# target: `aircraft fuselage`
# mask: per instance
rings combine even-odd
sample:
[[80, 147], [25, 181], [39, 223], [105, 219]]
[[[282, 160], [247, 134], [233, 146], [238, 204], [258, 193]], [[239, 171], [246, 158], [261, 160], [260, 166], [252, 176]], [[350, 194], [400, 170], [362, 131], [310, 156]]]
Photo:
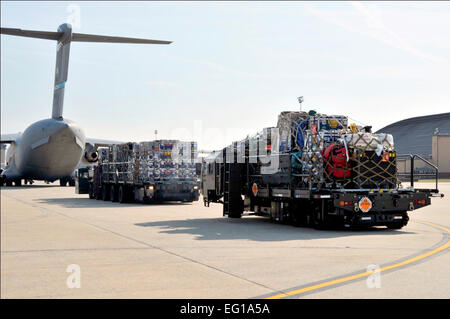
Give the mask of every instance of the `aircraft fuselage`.
[[69, 120], [50, 118], [33, 123], [27, 128], [13, 146], [12, 154], [8, 154], [8, 164], [5, 170], [2, 174], [6, 176], [6, 181], [20, 179], [29, 179], [53, 181], [70, 175], [75, 169], [80, 160], [83, 153], [85, 142], [85, 135], [82, 129], [75, 123]]

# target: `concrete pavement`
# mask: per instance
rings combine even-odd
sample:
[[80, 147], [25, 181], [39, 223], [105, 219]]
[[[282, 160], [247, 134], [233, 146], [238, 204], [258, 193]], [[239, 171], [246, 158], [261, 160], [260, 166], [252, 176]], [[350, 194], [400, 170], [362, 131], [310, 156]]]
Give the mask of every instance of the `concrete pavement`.
[[[248, 298], [275, 295], [281, 291], [286, 291], [364, 270], [371, 264], [383, 265], [431, 250], [445, 240], [443, 231], [418, 221], [428, 221], [450, 228], [450, 198], [434, 199], [431, 206], [412, 212], [410, 224], [399, 231], [380, 228], [363, 231], [333, 230], [323, 231], [273, 223], [262, 217], [248, 216], [238, 220], [223, 218], [221, 204], [213, 204], [208, 208], [203, 206], [201, 201], [191, 204], [174, 204], [155, 205], [123, 204], [91, 200], [85, 195], [74, 194], [74, 187], [39, 184], [20, 187], [5, 187], [1, 189], [1, 298]], [[450, 298], [449, 255], [446, 250], [414, 264], [381, 274], [381, 288], [368, 288], [365, 279], [292, 297], [315, 298]], [[67, 267], [74, 264], [80, 266], [81, 287], [69, 289], [66, 283], [68, 276]], [[450, 183], [441, 183], [441, 190], [450, 196]]]

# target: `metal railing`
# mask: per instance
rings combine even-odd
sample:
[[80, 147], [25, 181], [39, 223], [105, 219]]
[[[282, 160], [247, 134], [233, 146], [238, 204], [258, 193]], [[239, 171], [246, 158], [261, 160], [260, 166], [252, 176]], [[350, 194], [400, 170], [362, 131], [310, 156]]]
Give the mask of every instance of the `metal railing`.
[[[399, 176], [403, 175], [404, 176], [408, 176], [410, 177], [410, 181], [411, 187], [414, 187], [414, 181], [415, 177], [433, 177], [435, 180], [435, 189], [434, 191], [438, 192], [438, 167], [418, 154], [399, 154], [398, 156], [397, 154], [397, 159], [410, 159], [410, 173], [402, 173], [404, 174], [399, 173]], [[415, 160], [416, 158], [429, 165], [434, 172], [434, 174], [424, 173], [423, 174], [415, 172]]]

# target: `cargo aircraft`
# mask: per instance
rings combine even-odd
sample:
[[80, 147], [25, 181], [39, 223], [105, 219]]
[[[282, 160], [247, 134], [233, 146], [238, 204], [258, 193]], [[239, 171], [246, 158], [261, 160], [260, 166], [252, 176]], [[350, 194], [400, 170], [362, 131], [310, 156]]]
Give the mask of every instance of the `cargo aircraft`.
[[65, 185], [80, 162], [85, 164], [94, 163], [98, 160], [97, 148], [117, 142], [104, 140], [86, 138], [82, 128], [77, 124], [63, 117], [63, 111], [64, 91], [68, 76], [69, 55], [71, 42], [100, 42], [146, 44], [170, 44], [172, 41], [167, 41], [87, 34], [73, 32], [70, 24], [65, 23], [59, 26], [56, 32], [26, 30], [11, 28], [0, 28], [0, 33], [7, 35], [53, 40], [57, 41], [56, 63], [52, 114], [51, 118], [40, 120], [27, 127], [23, 133], [2, 135], [0, 143], [6, 143], [10, 144], [6, 154], [6, 165], [0, 176], [0, 185], [21, 185], [22, 181], [42, 180], [51, 182], [60, 179], [61, 185]]

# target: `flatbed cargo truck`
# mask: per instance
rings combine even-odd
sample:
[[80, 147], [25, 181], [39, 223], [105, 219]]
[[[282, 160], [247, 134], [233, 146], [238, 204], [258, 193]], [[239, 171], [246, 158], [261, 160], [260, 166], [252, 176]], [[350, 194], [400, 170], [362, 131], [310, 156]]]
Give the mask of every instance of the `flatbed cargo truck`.
[[[196, 143], [192, 142], [183, 142], [172, 140], [159, 140], [150, 142], [134, 143], [129, 143], [111, 146], [107, 149], [103, 149], [98, 163], [89, 172], [89, 198], [94, 199], [124, 203], [129, 202], [140, 202], [144, 203], [174, 201], [192, 202], [199, 200], [199, 184], [195, 169]], [[180, 152], [184, 152], [184, 157], [177, 156]]]
[[[441, 197], [438, 188], [438, 168], [418, 155], [397, 155], [393, 146], [392, 136], [372, 134], [369, 128], [363, 128], [353, 125], [351, 131], [346, 121], [346, 117], [339, 116], [331, 117], [311, 112], [284, 112], [280, 114], [277, 127], [267, 128], [255, 136], [246, 138], [210, 155], [202, 160], [201, 189], [205, 206], [212, 202], [223, 203], [223, 215], [232, 218], [240, 218], [245, 211], [253, 215], [267, 216], [276, 221], [290, 223], [296, 225], [308, 225], [319, 229], [330, 226], [358, 227], [363, 226], [386, 226], [392, 229], [399, 229], [408, 224], [408, 212], [431, 205], [431, 197]], [[434, 189], [419, 189], [414, 187], [414, 160], [421, 160], [427, 163], [435, 173], [436, 185]], [[398, 157], [406, 157], [411, 159], [410, 186], [403, 187], [398, 177], [396, 161]]]

